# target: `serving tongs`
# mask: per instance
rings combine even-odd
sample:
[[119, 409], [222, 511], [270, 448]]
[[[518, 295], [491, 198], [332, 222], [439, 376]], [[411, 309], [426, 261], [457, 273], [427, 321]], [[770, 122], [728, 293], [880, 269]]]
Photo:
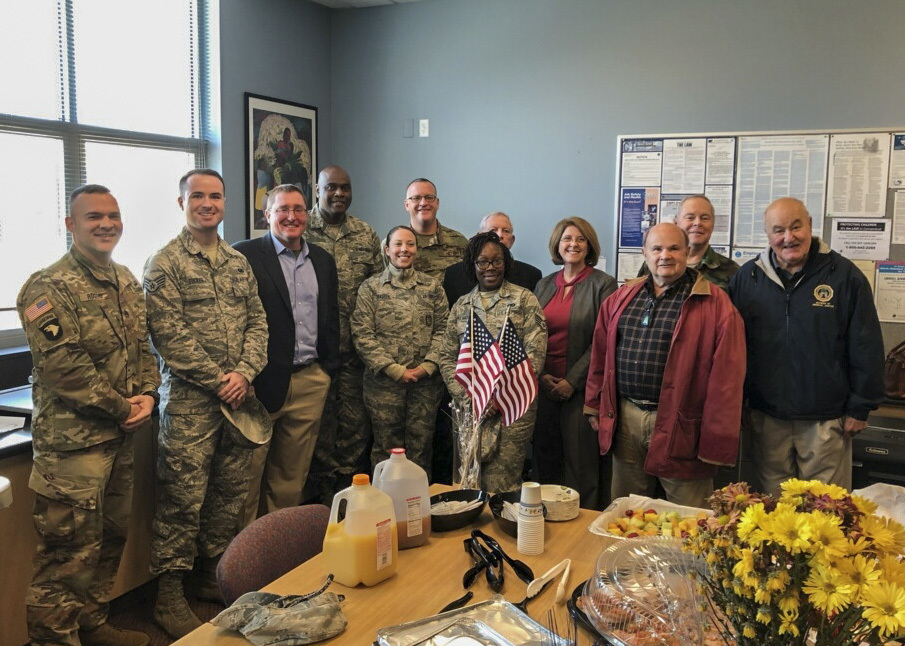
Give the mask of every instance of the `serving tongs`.
[[534, 574], [531, 568], [526, 564], [520, 560], [510, 557], [503, 549], [496, 539], [484, 533], [480, 530], [474, 529], [471, 533], [473, 539], [479, 539], [484, 542], [489, 549], [499, 558], [508, 563], [518, 577], [527, 584], [531, 582], [534, 578]]

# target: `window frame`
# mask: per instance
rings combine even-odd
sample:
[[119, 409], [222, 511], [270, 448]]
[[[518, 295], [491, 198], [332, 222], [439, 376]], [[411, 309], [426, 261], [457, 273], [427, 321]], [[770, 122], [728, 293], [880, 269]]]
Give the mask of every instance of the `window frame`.
[[[61, 140], [63, 145], [64, 189], [66, 195], [86, 181], [85, 154], [86, 144], [95, 142], [189, 153], [195, 156], [195, 167], [206, 166], [209, 153], [213, 146], [213, 116], [211, 108], [214, 91], [215, 74], [212, 47], [216, 46], [214, 34], [216, 0], [192, 0], [195, 6], [195, 21], [192, 33], [195, 43], [195, 53], [189, 62], [197, 79], [198, 94], [195, 101], [193, 124], [197, 136], [185, 137], [87, 125], [77, 122], [77, 82], [75, 78], [75, 52], [73, 46], [66, 47], [61, 64], [66, 69], [63, 76], [68, 80], [60, 98], [66, 106], [57, 120], [0, 113], [0, 132], [39, 137], [48, 137]], [[0, 350], [27, 345], [25, 335], [21, 327], [0, 329]], [[74, 0], [60, 0], [65, 16], [66, 43], [72, 40]], [[71, 237], [67, 232], [67, 243], [71, 243]]]

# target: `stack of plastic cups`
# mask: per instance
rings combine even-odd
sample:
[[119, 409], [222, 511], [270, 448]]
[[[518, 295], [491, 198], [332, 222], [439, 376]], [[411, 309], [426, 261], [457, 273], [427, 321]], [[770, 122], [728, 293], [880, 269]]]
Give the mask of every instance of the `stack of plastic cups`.
[[517, 549], [519, 553], [526, 555], [538, 555], [544, 552], [544, 519], [540, 484], [533, 482], [526, 482], [522, 485], [517, 524]]

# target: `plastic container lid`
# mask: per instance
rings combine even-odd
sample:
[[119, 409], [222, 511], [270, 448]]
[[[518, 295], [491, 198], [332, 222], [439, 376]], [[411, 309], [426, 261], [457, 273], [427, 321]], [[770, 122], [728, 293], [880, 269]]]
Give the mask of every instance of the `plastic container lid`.
[[352, 485], [370, 485], [370, 478], [368, 474], [353, 474]]

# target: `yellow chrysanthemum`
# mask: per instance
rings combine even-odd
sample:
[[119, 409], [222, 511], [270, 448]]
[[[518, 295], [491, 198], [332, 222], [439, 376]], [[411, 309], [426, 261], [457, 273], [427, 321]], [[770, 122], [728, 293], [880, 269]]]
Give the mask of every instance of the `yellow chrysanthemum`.
[[754, 637], [756, 633], [754, 624], [747, 622], [743, 625], [742, 632], [743, 636], [750, 639]]
[[854, 599], [855, 587], [848, 579], [846, 575], [833, 568], [818, 566], [811, 570], [802, 588], [803, 592], [808, 595], [808, 599], [815, 607], [826, 615], [834, 614], [850, 605]]
[[861, 526], [862, 530], [869, 540], [878, 548], [884, 551], [892, 551], [896, 546], [896, 532], [889, 527], [889, 519], [885, 517], [873, 516], [867, 516], [861, 519]]
[[816, 511], [809, 514], [810, 522], [812, 551], [821, 553], [828, 557], [837, 557], [846, 554], [848, 546], [847, 538], [841, 528], [842, 519], [835, 515]]
[[732, 568], [733, 575], [741, 579], [752, 573], [754, 569], [754, 555], [753, 550], [748, 548], [740, 550], [739, 559]]
[[855, 587], [855, 595], [860, 594], [863, 589], [873, 585], [881, 579], [882, 573], [878, 560], [859, 554], [849, 559], [840, 559], [836, 566], [839, 571], [843, 572]]
[[852, 540], [851, 538], [847, 539], [847, 553], [850, 555], [858, 554], [866, 551], [870, 551], [871, 545], [869, 541], [863, 536], [859, 536], [856, 540]]
[[812, 491], [812, 487], [816, 484], [821, 484], [817, 481], [806, 481], [795, 478], [790, 478], [782, 483], [781, 486], [782, 497], [789, 496], [798, 496]]
[[756, 613], [755, 620], [759, 623], [767, 625], [771, 622], [772, 618], [772, 608], [768, 605], [759, 605]]
[[787, 549], [790, 553], [795, 554], [808, 550], [810, 546], [811, 526], [809, 514], [802, 514], [790, 509], [786, 506], [778, 505], [776, 510], [767, 517], [764, 528], [766, 538]]
[[765, 588], [761, 587], [755, 587], [754, 590], [754, 599], [758, 604], [762, 604], [766, 605], [771, 603], [772, 595], [770, 591]]
[[852, 499], [858, 510], [866, 514], [874, 514], [877, 509], [876, 503], [864, 497], [856, 495], [852, 495]]
[[798, 612], [793, 613], [782, 613], [780, 625], [778, 633], [781, 635], [787, 634], [793, 637], [799, 637], [800, 632], [796, 622], [798, 618]]
[[765, 583], [767, 589], [774, 592], [780, 592], [786, 589], [790, 581], [790, 576], [787, 570], [781, 570], [777, 569], [770, 572]]
[[880, 557], [879, 562], [879, 566], [883, 573], [883, 578], [887, 581], [898, 584], [905, 589], [905, 562], [901, 561], [897, 556], [890, 554]]
[[762, 536], [761, 528], [761, 524], [766, 517], [763, 503], [757, 503], [743, 510], [740, 516], [739, 521], [736, 527], [736, 534], [740, 540], [756, 544], [764, 539], [757, 537]]
[[882, 581], [863, 591], [863, 599], [862, 604], [865, 608], [862, 615], [871, 625], [879, 630], [881, 638], [890, 637], [897, 634], [905, 628], [905, 588], [895, 583]]

